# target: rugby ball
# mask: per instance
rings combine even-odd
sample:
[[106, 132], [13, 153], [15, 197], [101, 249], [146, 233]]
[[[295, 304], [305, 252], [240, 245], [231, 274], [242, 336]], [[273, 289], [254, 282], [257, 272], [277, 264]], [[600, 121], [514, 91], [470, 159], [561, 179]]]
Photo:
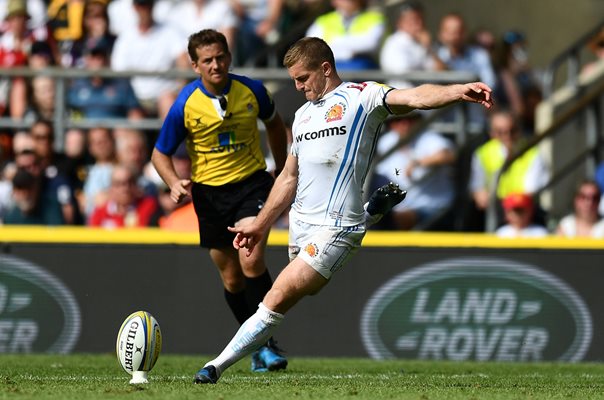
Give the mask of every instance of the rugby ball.
[[160, 327], [156, 319], [149, 313], [145, 311], [138, 311], [129, 315], [122, 324], [118, 333], [116, 347], [116, 351], [118, 359], [123, 369], [134, 377], [129, 383], [147, 383], [147, 373], [153, 368], [160, 354], [162, 345], [162, 337]]

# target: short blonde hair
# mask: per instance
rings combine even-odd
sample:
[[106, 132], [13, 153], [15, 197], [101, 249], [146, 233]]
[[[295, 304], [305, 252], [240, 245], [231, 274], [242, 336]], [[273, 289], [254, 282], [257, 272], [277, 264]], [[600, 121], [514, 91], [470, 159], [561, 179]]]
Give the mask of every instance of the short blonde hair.
[[290, 47], [284, 57], [283, 65], [287, 68], [289, 68], [298, 63], [302, 63], [307, 69], [318, 69], [323, 62], [329, 62], [335, 70], [335, 61], [333, 53], [328, 44], [322, 39], [314, 37], [306, 37], [299, 40]]

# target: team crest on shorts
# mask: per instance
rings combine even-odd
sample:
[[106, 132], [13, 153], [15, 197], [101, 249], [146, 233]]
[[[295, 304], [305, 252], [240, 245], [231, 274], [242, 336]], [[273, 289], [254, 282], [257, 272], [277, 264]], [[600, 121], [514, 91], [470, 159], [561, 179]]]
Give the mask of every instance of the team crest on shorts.
[[325, 115], [325, 119], [327, 123], [328, 122], [337, 121], [342, 119], [345, 113], [346, 109], [346, 105], [343, 103], [337, 103], [330, 108]]
[[319, 251], [317, 245], [313, 243], [310, 243], [306, 245], [304, 250], [309, 256], [314, 258], [318, 253]]

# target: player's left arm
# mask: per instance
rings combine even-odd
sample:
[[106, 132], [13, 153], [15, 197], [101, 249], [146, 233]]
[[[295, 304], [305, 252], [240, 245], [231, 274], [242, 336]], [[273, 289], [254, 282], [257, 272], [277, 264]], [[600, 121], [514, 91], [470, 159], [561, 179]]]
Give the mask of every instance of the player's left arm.
[[275, 162], [275, 177], [277, 177], [284, 167], [287, 156], [287, 131], [284, 123], [278, 112], [275, 113], [272, 119], [263, 121], [266, 127], [268, 143]]
[[426, 84], [410, 89], [395, 89], [388, 92], [385, 98], [385, 102], [394, 114], [402, 114], [417, 109], [431, 109], [443, 107], [453, 103], [463, 101], [481, 104], [487, 108], [491, 108], [493, 104], [492, 97], [492, 89], [484, 83], [480, 82], [472, 82], [472, 83], [448, 85], [442, 85]]

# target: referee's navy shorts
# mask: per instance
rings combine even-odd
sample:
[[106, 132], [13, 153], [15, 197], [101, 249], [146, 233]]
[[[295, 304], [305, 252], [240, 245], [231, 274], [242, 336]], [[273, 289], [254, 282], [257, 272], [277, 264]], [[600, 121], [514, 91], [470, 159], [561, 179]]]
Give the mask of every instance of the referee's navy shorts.
[[263, 170], [256, 172], [244, 180], [239, 182], [217, 186], [206, 185], [194, 182], [192, 186], [192, 198], [199, 225], [200, 246], [206, 248], [218, 248], [231, 247], [235, 234], [227, 230], [227, 226], [233, 226], [238, 221], [246, 217], [256, 216], [263, 206], [274, 183], [273, 177], [267, 172]]

